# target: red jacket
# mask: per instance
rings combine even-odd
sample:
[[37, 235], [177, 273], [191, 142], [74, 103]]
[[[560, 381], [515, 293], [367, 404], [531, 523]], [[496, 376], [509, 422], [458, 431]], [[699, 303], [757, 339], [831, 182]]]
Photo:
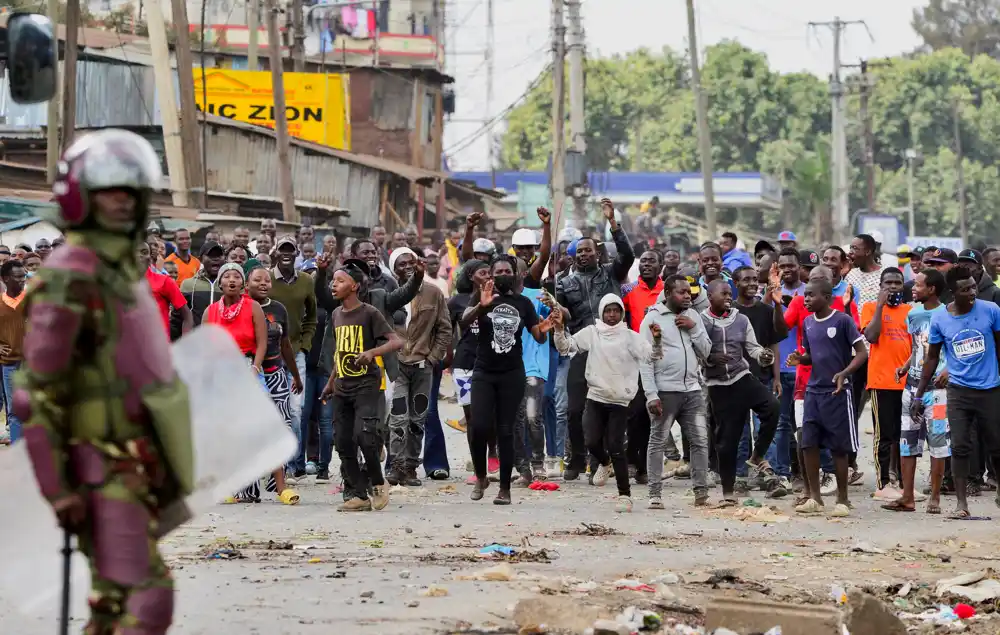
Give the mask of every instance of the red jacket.
[[657, 278], [655, 285], [651, 288], [641, 279], [635, 283], [624, 285], [622, 299], [628, 318], [630, 328], [634, 331], [638, 332], [642, 321], [649, 307], [653, 305], [664, 288], [663, 280]]

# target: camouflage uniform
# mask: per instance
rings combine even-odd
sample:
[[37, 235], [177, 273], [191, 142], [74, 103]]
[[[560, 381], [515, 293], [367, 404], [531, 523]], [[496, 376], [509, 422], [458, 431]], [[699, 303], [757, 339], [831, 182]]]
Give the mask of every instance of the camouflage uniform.
[[73, 529], [81, 551], [88, 557], [92, 574], [91, 617], [85, 635], [163, 635], [171, 625], [174, 597], [173, 579], [157, 548], [162, 510], [192, 489], [192, 454], [181, 451], [176, 461], [177, 430], [190, 441], [190, 419], [186, 389], [175, 375], [162, 318], [135, 259], [138, 229], [116, 230], [104, 226], [90, 196], [94, 190], [130, 189], [137, 199], [135, 228], [145, 227], [150, 188], [159, 180], [159, 168], [146, 165], [154, 150], [138, 136], [121, 131], [103, 131], [83, 138], [66, 151], [54, 190], [60, 205], [60, 218], [67, 234], [67, 243], [53, 252], [27, 289], [28, 329], [24, 343], [24, 361], [13, 400], [15, 410], [24, 420], [24, 439], [42, 495], [54, 505], [78, 493], [85, 503], [85, 521]]

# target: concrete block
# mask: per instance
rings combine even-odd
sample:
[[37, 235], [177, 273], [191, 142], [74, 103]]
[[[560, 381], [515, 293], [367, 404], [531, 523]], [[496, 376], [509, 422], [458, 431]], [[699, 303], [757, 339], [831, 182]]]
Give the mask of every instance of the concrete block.
[[842, 620], [840, 612], [837, 608], [809, 605], [799, 605], [738, 599], [716, 599], [709, 603], [706, 609], [705, 630], [709, 633], [718, 628], [726, 628], [741, 634], [765, 632], [776, 626], [781, 626], [783, 635], [842, 635]]
[[847, 624], [850, 635], [906, 635], [907, 629], [904, 623], [897, 617], [889, 606], [873, 596], [857, 591], [853, 591], [849, 594], [848, 603], [850, 610]]
[[562, 597], [543, 597], [521, 599], [515, 606], [513, 618], [518, 627], [545, 627], [545, 632], [553, 631], [558, 632], [566, 631], [580, 633], [593, 626], [596, 621], [604, 619], [613, 619], [614, 615], [607, 609], [592, 605], [581, 599]]

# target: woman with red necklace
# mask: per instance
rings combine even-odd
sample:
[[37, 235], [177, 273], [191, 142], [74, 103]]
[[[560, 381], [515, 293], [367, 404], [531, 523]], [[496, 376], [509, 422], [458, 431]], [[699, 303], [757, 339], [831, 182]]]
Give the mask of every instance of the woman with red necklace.
[[[206, 308], [203, 323], [215, 323], [228, 331], [244, 355], [250, 360], [255, 371], [261, 379], [261, 384], [267, 390], [263, 374], [263, 367], [267, 346], [267, 323], [262, 306], [245, 293], [245, 275], [242, 267], [236, 263], [226, 263], [220, 268], [218, 278], [223, 297]], [[293, 505], [299, 502], [298, 494], [286, 486], [284, 468], [278, 468], [272, 473], [267, 489], [278, 493], [279, 500], [284, 504]], [[255, 482], [225, 502], [241, 503], [259, 502], [259, 484]]]

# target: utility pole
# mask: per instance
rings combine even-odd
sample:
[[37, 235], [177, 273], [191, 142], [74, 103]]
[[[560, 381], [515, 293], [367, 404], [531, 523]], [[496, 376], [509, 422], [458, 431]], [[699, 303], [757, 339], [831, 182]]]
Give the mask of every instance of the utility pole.
[[207, 184], [204, 178], [197, 111], [194, 87], [193, 61], [191, 50], [191, 39], [185, 0], [171, 0], [172, 18], [174, 27], [181, 30], [175, 44], [176, 67], [177, 71], [182, 141], [186, 163], [186, 173], [189, 189], [200, 189], [199, 204], [202, 209], [207, 208]]
[[960, 134], [960, 103], [956, 100], [952, 103], [953, 109], [953, 130], [956, 158], [956, 172], [958, 189], [959, 209], [960, 234], [963, 246], [968, 246], [968, 228], [964, 178], [963, 156], [963, 152]]
[[259, 62], [258, 58], [259, 44], [259, 18], [260, 0], [247, 0], [247, 16], [248, 34], [249, 38], [248, 43], [248, 69], [252, 71], [259, 71]]
[[64, 56], [64, 77], [62, 94], [63, 98], [62, 103], [63, 111], [61, 120], [63, 125], [62, 144], [64, 150], [71, 145], [74, 137], [76, 124], [76, 96], [78, 45], [81, 12], [80, 7], [80, 0], [68, 0], [66, 11], [66, 34]]
[[189, 202], [183, 146], [180, 134], [177, 106], [173, 85], [173, 73], [171, 68], [165, 21], [159, 1], [149, 2], [147, 18], [149, 40], [153, 61], [154, 77], [161, 114], [163, 136], [173, 205], [177, 207], [189, 207]]
[[[493, 0], [487, 0], [486, 7], [487, 12], [486, 43], [484, 54], [486, 70], [486, 92], [484, 125], [490, 126], [492, 119], [492, 106], [494, 90], [494, 49], [495, 45], [494, 36], [495, 32], [494, 17], [494, 5]], [[488, 152], [488, 163], [491, 175], [491, 188], [496, 189], [496, 170], [495, 145], [491, 127], [490, 132], [487, 136]]]
[[873, 213], [876, 209], [876, 200], [873, 137], [869, 107], [869, 101], [871, 89], [871, 78], [868, 72], [868, 61], [862, 60], [860, 64], [861, 70], [860, 103], [860, 111], [864, 132], [864, 155], [867, 191], [867, 207]]
[[563, 209], [565, 204], [566, 187], [565, 180], [565, 140], [564, 135], [565, 113], [565, 79], [564, 75], [565, 49], [565, 38], [566, 30], [563, 18], [563, 0], [552, 0], [552, 29], [553, 41], [552, 45], [553, 59], [552, 65], [553, 83], [553, 104], [552, 108], [553, 126], [552, 155], [552, 172], [551, 187], [555, 222], [553, 226], [558, 233], [561, 226]]
[[305, 72], [304, 51], [304, 42], [306, 37], [304, 31], [303, 0], [292, 0], [292, 33], [291, 52], [293, 60], [293, 68], [294, 72]]
[[915, 149], [911, 148], [906, 150], [905, 155], [907, 163], [908, 195], [908, 236], [916, 236], [915, 219], [915, 193], [914, 195], [915, 164], [919, 157], [919, 152]]
[[283, 78], [282, 57], [278, 24], [279, 9], [275, 0], [268, 0], [267, 23], [273, 98], [276, 141], [279, 166], [279, 185], [281, 193], [283, 220], [287, 222], [299, 222], [299, 215], [295, 206], [290, 158], [290, 144], [287, 126]]
[[713, 240], [718, 238], [717, 231], [716, 210], [714, 198], [712, 147], [710, 132], [707, 115], [707, 102], [701, 82], [696, 34], [695, 12], [693, 0], [687, 0], [688, 35], [689, 39], [689, 51], [693, 88], [695, 93], [697, 122], [699, 137], [699, 144], [705, 203], [705, 212], [708, 235]]
[[831, 187], [834, 230], [835, 237], [838, 243], [845, 241], [850, 232], [849, 189], [847, 144], [846, 133], [846, 90], [841, 78], [841, 38], [847, 28], [852, 25], [861, 25], [868, 29], [864, 21], [842, 21], [838, 16], [831, 22], [809, 22], [810, 27], [825, 26], [830, 28], [833, 34], [833, 71], [830, 81], [830, 91], [832, 102], [831, 162], [832, 172]]
[[[64, 91], [60, 89], [58, 82], [57, 84], [56, 93], [47, 105], [47, 134], [46, 151], [47, 181], [50, 185], [55, 182], [58, 161], [61, 148], [59, 141], [60, 137], [59, 130], [61, 95]], [[47, 15], [53, 24], [58, 24], [58, 11], [59, 7], [58, 0], [47, 0]]]
[[[586, 156], [585, 92], [584, 61], [585, 46], [581, 12], [581, 0], [566, 0], [569, 27], [568, 36], [568, 59], [569, 73], [570, 121], [572, 149], [582, 158]], [[578, 195], [574, 195], [574, 216], [580, 223], [586, 219], [586, 197]], [[573, 174], [573, 186], [584, 185], [577, 180], [583, 175]], [[580, 188], [575, 188], [575, 194]]]

